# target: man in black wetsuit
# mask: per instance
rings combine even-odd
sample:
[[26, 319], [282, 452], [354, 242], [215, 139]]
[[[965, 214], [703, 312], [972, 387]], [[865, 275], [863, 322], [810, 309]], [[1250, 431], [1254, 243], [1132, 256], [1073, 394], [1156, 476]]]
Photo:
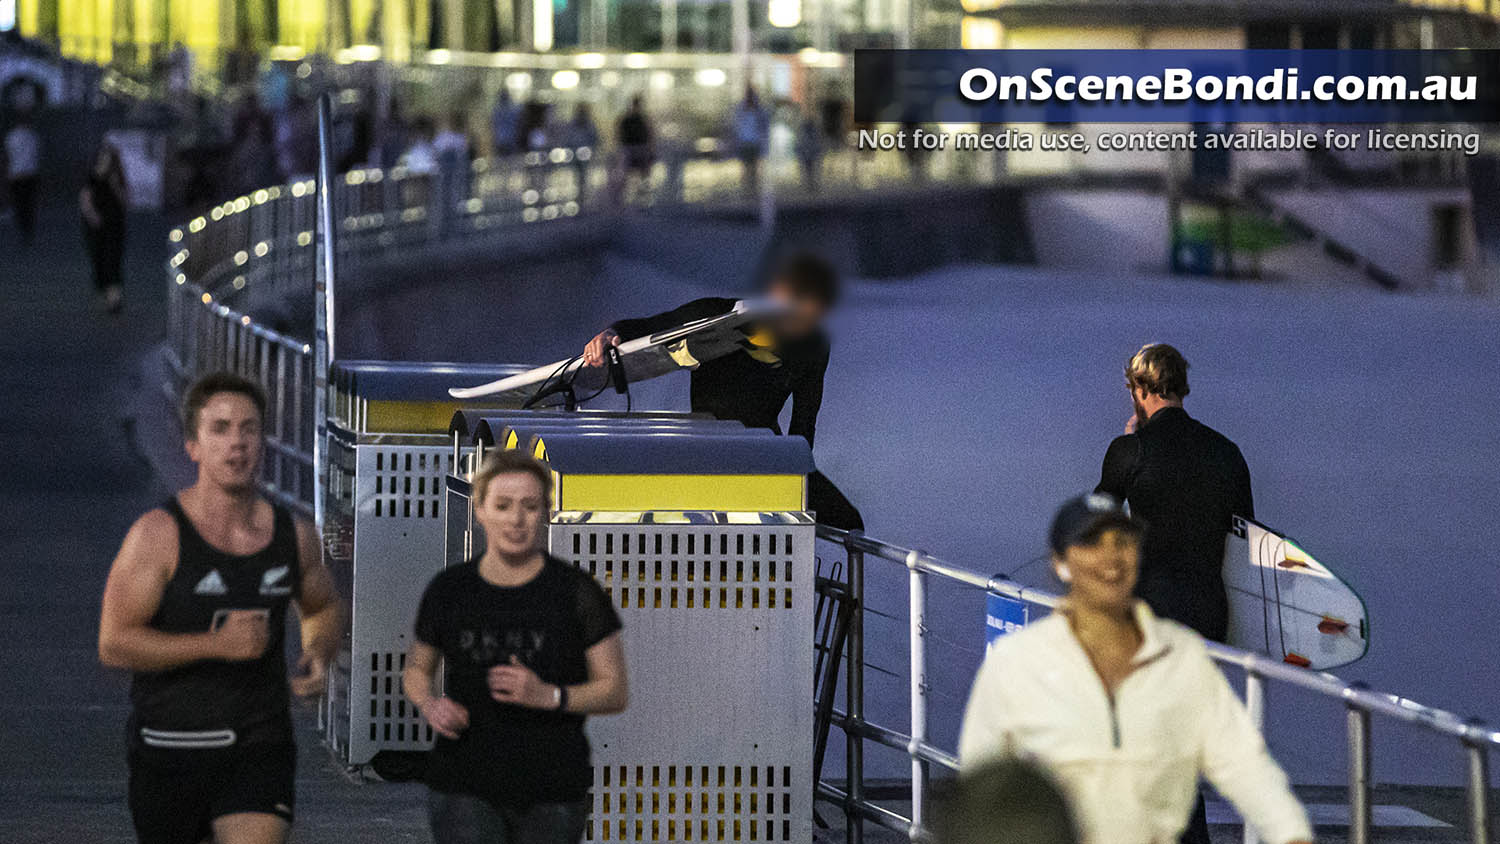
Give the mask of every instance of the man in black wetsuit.
[[[1234, 516], [1254, 517], [1249, 469], [1238, 447], [1226, 437], [1189, 416], [1182, 404], [1189, 391], [1187, 362], [1178, 350], [1166, 344], [1147, 344], [1131, 357], [1124, 371], [1135, 409], [1124, 434], [1112, 440], [1104, 459], [1098, 490], [1128, 502], [1132, 516], [1146, 524], [1136, 592], [1158, 616], [1184, 623], [1209, 640], [1223, 642], [1227, 634], [1228, 604], [1221, 571], [1226, 537]], [[1202, 798], [1182, 839], [1182, 844], [1208, 844], [1209, 838]]]
[[1137, 592], [1159, 616], [1179, 621], [1212, 641], [1223, 641], [1227, 633], [1228, 611], [1222, 572], [1225, 537], [1235, 515], [1254, 518], [1249, 470], [1239, 448], [1227, 438], [1188, 415], [1182, 404], [1188, 393], [1187, 362], [1176, 349], [1165, 344], [1149, 344], [1136, 353], [1127, 363], [1126, 376], [1135, 411], [1124, 434], [1111, 442], [1104, 460], [1098, 490], [1129, 502], [1132, 514], [1147, 525]]
[[[823, 382], [832, 347], [822, 324], [838, 298], [838, 279], [829, 263], [808, 253], [790, 257], [771, 275], [764, 294], [786, 306], [788, 312], [769, 328], [774, 343], [767, 349], [739, 352], [704, 362], [691, 373], [690, 400], [692, 411], [782, 433], [779, 417], [788, 398], [793, 402], [788, 434], [805, 438], [812, 446], [823, 393]], [[736, 299], [711, 297], [694, 300], [675, 309], [649, 317], [619, 320], [593, 338], [584, 350], [585, 365], [602, 366], [606, 344], [617, 344], [732, 310]], [[809, 505], [821, 523], [844, 529], [864, 529], [861, 515], [851, 502], [819, 471], [808, 476]]]
[[[198, 481], [134, 522], [110, 570], [101, 611], [98, 652], [104, 665], [133, 670], [128, 738], [129, 805], [139, 841], [145, 844], [279, 844], [286, 840], [293, 816], [295, 753], [288, 694], [319, 695], [343, 631], [343, 614], [313, 526], [262, 497], [258, 490], [265, 397], [257, 385], [234, 374], [207, 375], [188, 390], [184, 403], [186, 450], [198, 467]], [[303, 655], [298, 676], [288, 677], [283, 645], [286, 612], [292, 602], [299, 612]]]

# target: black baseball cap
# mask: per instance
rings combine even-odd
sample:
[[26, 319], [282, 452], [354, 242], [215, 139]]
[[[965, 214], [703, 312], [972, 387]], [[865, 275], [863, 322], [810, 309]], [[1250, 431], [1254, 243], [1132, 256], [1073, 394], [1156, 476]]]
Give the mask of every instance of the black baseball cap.
[[1143, 525], [1128, 514], [1119, 500], [1108, 494], [1096, 492], [1076, 497], [1064, 503], [1057, 512], [1052, 522], [1049, 539], [1052, 552], [1061, 555], [1069, 546], [1091, 543], [1106, 527], [1118, 527], [1140, 535], [1145, 531]]

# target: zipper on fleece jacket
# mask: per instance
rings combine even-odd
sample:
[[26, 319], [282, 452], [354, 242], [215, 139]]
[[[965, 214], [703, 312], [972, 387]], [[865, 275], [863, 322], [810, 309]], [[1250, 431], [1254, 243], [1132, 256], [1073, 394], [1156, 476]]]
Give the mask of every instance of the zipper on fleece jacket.
[[1108, 705], [1112, 742], [1114, 748], [1118, 750], [1121, 746], [1121, 733], [1115, 697], [1113, 694], [1107, 694]]

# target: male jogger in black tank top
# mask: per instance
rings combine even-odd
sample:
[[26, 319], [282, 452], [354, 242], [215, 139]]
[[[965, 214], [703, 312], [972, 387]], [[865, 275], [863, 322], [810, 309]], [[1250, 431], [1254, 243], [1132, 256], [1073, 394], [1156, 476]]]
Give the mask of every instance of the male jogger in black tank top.
[[[196, 483], [136, 520], [110, 570], [101, 612], [99, 650], [102, 663], [134, 671], [128, 727], [129, 803], [138, 838], [144, 844], [195, 844], [209, 838], [220, 844], [279, 844], [285, 840], [293, 817], [295, 751], [288, 692], [314, 696], [323, 690], [326, 668], [343, 633], [342, 614], [314, 527], [261, 497], [257, 489], [265, 399], [258, 386], [237, 376], [217, 373], [194, 383], [184, 402], [186, 449], [199, 470]], [[299, 613], [303, 654], [297, 676], [288, 678], [283, 642], [287, 605], [295, 601]]]

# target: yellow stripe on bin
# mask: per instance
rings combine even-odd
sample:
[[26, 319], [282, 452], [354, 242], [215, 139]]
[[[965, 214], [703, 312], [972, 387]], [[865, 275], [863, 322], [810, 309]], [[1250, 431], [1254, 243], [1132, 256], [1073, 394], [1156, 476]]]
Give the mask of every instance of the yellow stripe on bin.
[[559, 509], [573, 511], [612, 511], [693, 510], [757, 512], [799, 511], [804, 509], [804, 475], [683, 474], [679, 475], [593, 475], [569, 474], [559, 477], [558, 496]]
[[368, 403], [364, 431], [375, 433], [448, 434], [449, 424], [456, 410], [464, 405], [457, 400], [449, 401], [412, 402], [386, 400], [370, 400]]

